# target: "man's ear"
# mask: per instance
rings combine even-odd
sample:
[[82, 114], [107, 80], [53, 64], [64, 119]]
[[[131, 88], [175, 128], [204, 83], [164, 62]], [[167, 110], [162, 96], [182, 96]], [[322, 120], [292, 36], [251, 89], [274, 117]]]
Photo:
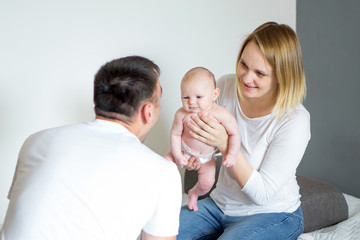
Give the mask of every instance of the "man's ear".
[[144, 103], [144, 104], [141, 109], [141, 115], [144, 122], [144, 124], [149, 123], [153, 115], [153, 104], [149, 102], [148, 102]]
[[220, 89], [219, 88], [215, 88], [213, 92], [213, 94], [211, 100], [214, 101], [217, 99], [220, 93]]

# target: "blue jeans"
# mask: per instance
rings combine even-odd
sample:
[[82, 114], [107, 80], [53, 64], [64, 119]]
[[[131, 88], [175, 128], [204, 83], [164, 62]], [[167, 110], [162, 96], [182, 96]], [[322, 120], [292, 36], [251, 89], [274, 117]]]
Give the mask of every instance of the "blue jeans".
[[303, 232], [304, 224], [302, 211], [300, 206], [294, 213], [287, 213], [283, 212], [279, 213], [272, 213], [258, 214], [247, 216], [227, 216], [221, 211], [210, 197], [198, 201], [198, 211], [195, 212], [188, 210], [187, 205], [182, 207], [180, 215], [180, 222], [179, 235], [177, 236], [177, 240], [204, 239], [208, 240], [213, 239], [230, 240], [247, 239], [245, 240], [254, 239], [259, 240], [263, 239], [270, 240], [274, 239], [278, 240], [285, 239], [296, 239]]

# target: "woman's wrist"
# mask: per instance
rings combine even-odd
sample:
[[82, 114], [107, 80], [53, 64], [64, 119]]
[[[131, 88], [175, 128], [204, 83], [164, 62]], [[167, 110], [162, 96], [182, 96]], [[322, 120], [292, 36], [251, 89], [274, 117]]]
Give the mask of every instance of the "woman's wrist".
[[241, 189], [243, 188], [252, 174], [254, 170], [253, 168], [248, 162], [239, 150], [237, 157], [237, 160], [235, 166], [231, 168], [229, 168], [230, 173], [235, 180], [239, 185]]
[[218, 147], [219, 150], [224, 157], [227, 153], [228, 149], [228, 141], [229, 140], [225, 141], [219, 146]]

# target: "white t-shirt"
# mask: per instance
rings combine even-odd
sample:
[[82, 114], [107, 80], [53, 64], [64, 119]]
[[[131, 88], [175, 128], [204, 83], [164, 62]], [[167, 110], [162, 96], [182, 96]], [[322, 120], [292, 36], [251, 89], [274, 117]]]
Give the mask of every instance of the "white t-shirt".
[[245, 185], [242, 189], [231, 176], [227, 168], [223, 167], [221, 168], [216, 188], [212, 193], [211, 196], [220, 209], [227, 215], [234, 216], [242, 216], [260, 213], [277, 212], [294, 212], [300, 205], [300, 200], [299, 187], [297, 183], [295, 173], [298, 166], [302, 158], [310, 138], [310, 115], [303, 105], [299, 104], [295, 111], [291, 112], [290, 118], [286, 113], [279, 121], [275, 114], [271, 114], [261, 117], [249, 119], [243, 114], [237, 98], [237, 86], [235, 74], [224, 76], [218, 80], [217, 85], [221, 90], [218, 100], [219, 105], [225, 106], [234, 115], [237, 120], [241, 137], [241, 143], [240, 150], [250, 164], [255, 169]]
[[14, 179], [9, 195], [10, 203], [3, 227], [2, 239], [25, 239], [29, 240], [54, 239], [136, 239], [142, 230], [153, 236], [174, 236], [178, 234], [179, 215], [181, 204], [181, 179], [175, 164], [158, 155], [140, 142], [138, 138], [121, 125], [113, 122], [100, 120], [90, 122], [51, 129], [34, 134], [28, 138], [21, 149]]

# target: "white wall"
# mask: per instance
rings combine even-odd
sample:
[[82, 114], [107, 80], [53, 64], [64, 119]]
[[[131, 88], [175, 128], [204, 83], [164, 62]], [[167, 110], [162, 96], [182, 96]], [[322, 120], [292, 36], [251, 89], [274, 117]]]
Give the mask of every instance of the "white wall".
[[262, 0], [249, 1], [237, 0], [173, 0], [141, 0], [133, 1], [117, 0], [79, 1], [69, 0], [57, 1], [35, 0], [31, 1], [19, 0], [8, 1], [0, 0], [0, 134], [0, 223], [3, 221], [8, 203], [6, 196], [13, 176], [19, 150], [23, 142], [28, 135], [41, 129], [93, 119], [92, 88], [93, 76], [101, 65], [112, 59], [129, 55], [142, 55], [156, 62], [162, 70], [161, 83], [163, 88], [162, 111], [159, 121], [147, 139], [146, 144], [162, 155], [169, 148], [168, 139], [173, 114], [180, 105], [179, 94], [179, 82], [186, 71], [195, 66], [204, 66], [213, 71], [216, 77], [233, 72], [236, 57], [242, 38], [263, 22], [271, 20], [288, 24], [295, 29], [296, 0], [278, 0], [274, 1]]

